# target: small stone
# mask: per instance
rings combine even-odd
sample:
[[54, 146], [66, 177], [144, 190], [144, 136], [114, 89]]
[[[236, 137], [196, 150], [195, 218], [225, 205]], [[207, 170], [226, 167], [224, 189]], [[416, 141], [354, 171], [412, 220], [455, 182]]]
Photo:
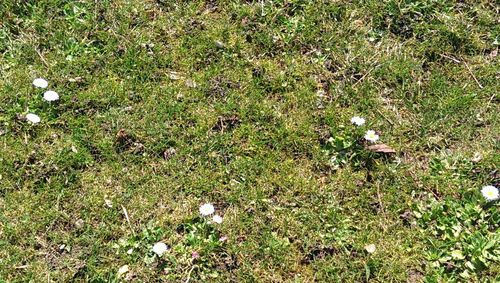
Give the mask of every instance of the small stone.
[[74, 83], [79, 83], [83, 82], [83, 78], [81, 77], [76, 77], [72, 78], [69, 78], [68, 81]]
[[197, 86], [196, 82], [194, 80], [188, 79], [187, 79], [185, 83], [187, 87], [194, 88], [198, 87]]
[[75, 223], [76, 228], [78, 229], [82, 229], [84, 226], [84, 220], [82, 219], [78, 219]]
[[170, 158], [176, 154], [176, 149], [174, 148], [170, 148], [166, 149], [163, 153], [163, 156], [165, 160], [169, 160]]
[[375, 252], [376, 248], [377, 247], [373, 244], [368, 244], [370, 245], [366, 245], [365, 248], [366, 251], [371, 254]]
[[108, 199], [104, 199], [105, 205], [110, 208], [114, 207], [113, 206], [112, 201]]
[[217, 48], [221, 48], [221, 49], [225, 47], [224, 43], [223, 43], [220, 41], [215, 41], [215, 44]]
[[476, 152], [471, 160], [472, 162], [477, 163], [481, 161], [483, 157], [481, 154], [482, 153]]
[[493, 58], [497, 57], [498, 53], [498, 49], [495, 49], [490, 52], [490, 57]]
[[181, 74], [177, 72], [172, 71], [170, 72], [169, 73], [169, 78], [173, 80], [178, 80], [182, 78]]
[[117, 277], [121, 277], [121, 276], [129, 271], [129, 267], [128, 265], [124, 265], [120, 267], [117, 274]]

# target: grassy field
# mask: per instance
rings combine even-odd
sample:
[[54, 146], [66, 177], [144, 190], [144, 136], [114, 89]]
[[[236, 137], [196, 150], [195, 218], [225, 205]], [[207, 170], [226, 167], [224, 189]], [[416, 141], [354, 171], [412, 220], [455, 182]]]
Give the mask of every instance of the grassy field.
[[[0, 282], [474, 282], [500, 282], [500, 214], [498, 201], [487, 201], [480, 192], [485, 185], [499, 186], [500, 142], [499, 112], [500, 68], [498, 53], [500, 37], [499, 6], [488, 0], [325, 0], [317, 1], [295, 0], [258, 1], [82, 0], [2, 0], [0, 8]], [[200, 214], [200, 205], [210, 203], [224, 220], [219, 224]], [[61, 99], [50, 102], [43, 100], [45, 90], [57, 91]], [[381, 137], [374, 144], [363, 137], [370, 128]], [[36, 88], [32, 83], [36, 77], [48, 80], [48, 89]], [[159, 241], [169, 248], [160, 256], [151, 249]], [[364, 117], [366, 124], [359, 126], [350, 123], [353, 116]], [[25, 119], [30, 112], [42, 119], [36, 124]]]

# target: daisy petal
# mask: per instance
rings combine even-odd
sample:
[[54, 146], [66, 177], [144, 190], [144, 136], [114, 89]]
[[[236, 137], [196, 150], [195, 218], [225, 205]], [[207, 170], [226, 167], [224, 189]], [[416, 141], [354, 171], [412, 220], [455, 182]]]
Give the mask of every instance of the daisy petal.
[[48, 82], [45, 79], [41, 78], [37, 78], [33, 80], [33, 85], [38, 88], [46, 88], [48, 86]]

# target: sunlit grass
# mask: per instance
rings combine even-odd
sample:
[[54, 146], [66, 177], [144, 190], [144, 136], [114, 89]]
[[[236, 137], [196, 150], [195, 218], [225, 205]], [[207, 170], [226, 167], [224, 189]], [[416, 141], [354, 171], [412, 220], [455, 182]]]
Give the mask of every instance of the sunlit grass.
[[1, 1], [0, 7], [0, 281], [12, 282], [45, 281], [116, 282], [120, 281], [213, 282], [313, 282], [495, 282], [499, 275], [498, 202], [498, 32], [496, 7], [486, 1], [314, 1], [71, 1], [59, 0]]

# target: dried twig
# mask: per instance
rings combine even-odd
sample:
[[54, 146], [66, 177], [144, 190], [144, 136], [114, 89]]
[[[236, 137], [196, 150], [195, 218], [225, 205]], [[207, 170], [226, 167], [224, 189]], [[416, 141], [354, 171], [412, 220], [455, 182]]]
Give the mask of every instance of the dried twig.
[[46, 67], [50, 67], [48, 63], [38, 49], [35, 48], [36, 53], [37, 53], [41, 60], [44, 64]]
[[491, 103], [493, 100], [494, 98], [495, 100], [496, 94], [495, 92], [490, 98], [485, 108], [488, 108]]
[[132, 226], [129, 218], [128, 213], [126, 209], [123, 205], [121, 205], [123, 212], [130, 228], [133, 234], [135, 235], [135, 231], [132, 228]]
[[394, 126], [394, 122], [388, 118], [378, 109], [376, 111], [387, 121], [393, 126]]
[[189, 270], [186, 281], [185, 282], [185, 283], [189, 283], [190, 279], [191, 279], [191, 275], [192, 271], [196, 268], [196, 265], [193, 265], [191, 269]]
[[477, 115], [479, 116], [483, 114], [483, 113], [487, 111], [491, 103], [495, 98], [496, 97], [496, 93], [494, 93], [490, 98], [487, 103], [485, 107], [482, 107]]
[[[384, 215], [384, 219], [387, 219], [387, 215], [385, 209], [384, 204], [383, 204], [380, 192], [380, 184], [378, 181], [376, 185], [377, 191], [377, 197], [379, 205], [383, 215]], [[382, 220], [382, 227], [384, 232], [388, 231], [387, 230], [387, 227]]]
[[455, 58], [444, 54], [440, 54], [440, 56], [441, 56], [450, 60], [451, 60], [456, 63], [461, 63], [461, 61], [459, 61], [459, 60]]
[[373, 70], [379, 66], [381, 65], [377, 65], [373, 67], [368, 71], [357, 81], [352, 85], [352, 89], [353, 88], [358, 84], [364, 79], [365, 79], [366, 76], [370, 74]]
[[463, 62], [470, 74], [481, 89], [483, 89], [483, 87], [476, 77], [475, 76], [467, 63], [462, 56], [462, 60]]

